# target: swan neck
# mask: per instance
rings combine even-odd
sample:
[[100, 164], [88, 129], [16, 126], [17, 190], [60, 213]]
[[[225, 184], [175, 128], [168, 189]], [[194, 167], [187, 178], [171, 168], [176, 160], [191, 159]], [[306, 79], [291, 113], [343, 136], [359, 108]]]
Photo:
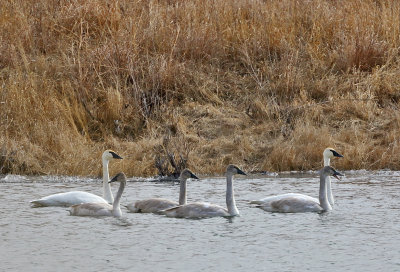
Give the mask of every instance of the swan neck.
[[324, 156], [324, 168], [326, 166], [330, 166], [330, 158], [326, 156]]
[[185, 205], [187, 202], [187, 195], [186, 191], [187, 187], [187, 183], [186, 179], [182, 179], [181, 181], [180, 179], [180, 188], [179, 201], [179, 205]]
[[120, 205], [121, 197], [125, 187], [126, 183], [127, 182], [120, 182], [120, 185], [116, 195], [115, 199], [113, 203], [113, 214], [115, 215], [119, 215], [121, 214]]
[[110, 185], [108, 182], [109, 182], [109, 172], [108, 167], [109, 161], [104, 159], [103, 158], [102, 164], [103, 162], [103, 197], [107, 202], [111, 204], [114, 201]]
[[226, 201], [228, 212], [231, 216], [234, 216], [239, 214], [239, 212], [236, 206], [234, 195], [233, 180], [233, 176], [232, 174], [228, 174], [227, 177], [227, 184], [226, 197]]
[[[331, 180], [329, 175], [328, 177], [327, 175], [326, 180], [327, 195], [329, 203], [332, 205], [334, 204], [334, 199], [333, 194], [331, 188]], [[326, 166], [330, 166], [330, 158], [326, 156], [324, 156], [324, 167]]]
[[326, 177], [327, 194], [328, 200], [331, 205], [334, 205], [334, 199], [331, 187], [331, 179], [329, 175], [328, 177]]
[[326, 185], [328, 176], [321, 174], [320, 181], [319, 197], [320, 205], [324, 211], [332, 210], [332, 208], [328, 200], [327, 195], [327, 190]]

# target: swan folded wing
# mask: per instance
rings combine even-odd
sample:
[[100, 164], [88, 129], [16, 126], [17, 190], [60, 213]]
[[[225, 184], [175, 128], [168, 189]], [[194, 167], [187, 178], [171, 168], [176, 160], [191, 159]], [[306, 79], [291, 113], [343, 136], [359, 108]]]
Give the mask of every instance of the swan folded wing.
[[82, 204], [74, 205], [70, 207], [70, 215], [79, 216], [111, 216], [113, 207], [110, 204], [106, 203], [84, 203]]
[[70, 191], [72, 192], [59, 193], [47, 196], [40, 199], [31, 201], [32, 207], [55, 206], [63, 206], [67, 207], [78, 204], [85, 203], [108, 203], [102, 197], [89, 193], [81, 191]]
[[316, 198], [311, 197], [303, 194], [295, 193], [287, 193], [285, 194], [284, 194], [273, 196], [266, 197], [262, 199], [258, 200], [254, 200], [249, 203], [251, 204], [255, 204], [262, 205], [269, 202], [275, 201], [279, 201], [279, 200], [291, 197], [295, 197], [295, 198], [313, 201], [319, 203], [319, 200]]
[[129, 204], [127, 207], [128, 211], [139, 213], [139, 212], [144, 213], [155, 213], [175, 207], [179, 205], [177, 202], [166, 199], [160, 198], [151, 198], [153, 199], [149, 199], [137, 201], [133, 204]]
[[169, 217], [186, 218], [203, 218], [212, 217], [227, 216], [231, 216], [226, 209], [220, 206], [212, 204], [206, 203], [201, 203], [192, 203], [184, 205], [179, 206], [165, 210], [162, 213]]
[[275, 212], [291, 213], [304, 212], [317, 212], [322, 210], [322, 209], [317, 200], [313, 200], [311, 197], [305, 198], [303, 194], [301, 197], [290, 196], [273, 201], [267, 202], [258, 206], [260, 208], [266, 211]]

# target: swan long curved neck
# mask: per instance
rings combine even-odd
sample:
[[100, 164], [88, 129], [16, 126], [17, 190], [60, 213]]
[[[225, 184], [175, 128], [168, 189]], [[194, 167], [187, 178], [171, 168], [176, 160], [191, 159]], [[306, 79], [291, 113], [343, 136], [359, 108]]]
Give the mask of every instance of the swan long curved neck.
[[108, 167], [109, 161], [105, 159], [102, 160], [103, 166], [103, 197], [108, 203], [112, 204], [114, 201], [114, 200], [109, 182], [109, 172]]
[[[327, 176], [326, 189], [327, 187], [327, 195], [329, 203], [332, 205], [334, 204], [334, 199], [333, 194], [331, 188], [331, 181], [330, 176]], [[330, 158], [326, 156], [324, 156], [324, 167], [326, 166], [330, 166]]]
[[120, 209], [120, 205], [121, 197], [125, 187], [126, 183], [127, 182], [120, 182], [120, 185], [118, 190], [114, 201], [112, 205], [113, 205], [113, 211], [116, 211]]
[[179, 201], [179, 205], [185, 205], [187, 202], [187, 191], [186, 193], [187, 186], [187, 182], [185, 178], [181, 179], [180, 180], [180, 186]]
[[326, 187], [327, 179], [330, 177], [325, 174], [321, 174], [320, 178], [320, 182], [319, 197], [320, 205], [324, 211], [332, 210], [332, 208], [328, 200], [327, 195], [327, 189]]
[[226, 201], [228, 212], [231, 216], [239, 215], [239, 212], [236, 206], [234, 195], [233, 180], [233, 175], [228, 173], [227, 176], [227, 184], [226, 197]]

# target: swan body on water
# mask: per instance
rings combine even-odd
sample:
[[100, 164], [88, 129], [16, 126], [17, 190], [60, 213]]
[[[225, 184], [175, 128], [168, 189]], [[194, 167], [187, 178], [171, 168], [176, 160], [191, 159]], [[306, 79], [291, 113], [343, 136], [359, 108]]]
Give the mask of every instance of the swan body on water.
[[290, 193], [281, 195], [264, 198], [260, 200], [249, 202], [252, 204], [257, 204], [257, 207], [269, 212], [293, 213], [304, 212], [317, 212], [333, 210], [328, 200], [326, 186], [328, 177], [332, 176], [338, 179], [338, 176], [344, 176], [333, 168], [329, 166], [325, 166], [320, 172], [320, 182], [319, 197], [318, 199], [307, 196], [308, 195]]
[[233, 180], [233, 176], [236, 174], [247, 175], [240, 169], [234, 165], [228, 165], [226, 172], [227, 181], [226, 200], [227, 208], [217, 205], [208, 203], [198, 202], [188, 204], [179, 206], [162, 211], [161, 213], [169, 217], [184, 218], [190, 218], [194, 219], [198, 218], [219, 217], [229, 217], [239, 215], [239, 212], [236, 206], [234, 195]]
[[306, 195], [298, 193], [288, 193], [284, 194], [266, 197], [262, 199], [255, 201], [251, 201], [251, 204], [262, 204], [266, 202], [277, 201], [279, 201], [286, 198], [293, 198], [291, 197], [307, 200], [305, 201], [311, 200], [309, 201], [314, 201], [318, 203], [318, 198], [316, 198]]
[[101, 197], [87, 192], [81, 191], [69, 191], [71, 192], [59, 193], [55, 194], [44, 197], [40, 199], [31, 201], [33, 207], [59, 206], [66, 207], [79, 203], [108, 203], [105, 199]]
[[179, 204], [178, 202], [162, 198], [154, 198], [143, 200], [137, 201], [126, 206], [130, 212], [139, 213], [157, 213], [163, 210], [178, 206], [178, 205], [182, 205], [186, 204], [187, 200], [187, 192], [186, 194], [187, 186], [187, 179], [191, 178], [198, 179], [198, 177], [192, 173], [189, 169], [184, 169], [179, 176], [180, 183]]
[[114, 201], [112, 205], [105, 203], [85, 203], [74, 205], [70, 207], [70, 215], [77, 216], [108, 216], [121, 217], [122, 213], [120, 207], [120, 202], [122, 194], [126, 185], [126, 178], [125, 174], [121, 172], [114, 177], [109, 183], [116, 182], [120, 182], [120, 186], [117, 193]]
[[[268, 200], [269, 201], [276, 201], [287, 198], [292, 197], [299, 198], [297, 199], [311, 200], [317, 203], [320, 201], [316, 198], [308, 196], [303, 194], [295, 193], [287, 193], [285, 194], [277, 195], [264, 198], [257, 201], [252, 201], [253, 204], [260, 203], [261, 203]], [[324, 165], [325, 166], [330, 166], [330, 159], [336, 157], [344, 157], [332, 148], [326, 148], [323, 153]], [[334, 204], [334, 200], [333, 195], [331, 189], [331, 183], [330, 176], [328, 176], [327, 179], [326, 186], [327, 188], [328, 200], [332, 206]]]
[[[332, 148], [326, 148], [323, 153], [324, 165], [325, 166], [330, 166], [330, 159], [334, 157], [343, 157], [343, 155], [342, 155], [337, 152]], [[333, 194], [331, 188], [331, 181], [329, 176], [328, 175], [326, 184], [327, 188], [327, 194], [329, 203], [333, 206], [334, 204], [334, 199]]]
[[33, 207], [58, 206], [63, 206], [68, 207], [72, 205], [83, 203], [113, 203], [113, 197], [109, 183], [109, 176], [108, 165], [111, 160], [116, 159], [123, 159], [112, 150], [107, 150], [102, 154], [103, 176], [103, 197], [98, 196], [94, 194], [82, 191], [73, 191], [62, 193], [53, 194], [30, 202]]

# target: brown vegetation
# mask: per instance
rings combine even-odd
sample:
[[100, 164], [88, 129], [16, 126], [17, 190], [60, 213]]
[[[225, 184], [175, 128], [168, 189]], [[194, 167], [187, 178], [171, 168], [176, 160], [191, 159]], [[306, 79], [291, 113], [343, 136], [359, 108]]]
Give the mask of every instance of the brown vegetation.
[[220, 173], [228, 163], [235, 163], [250, 171], [266, 170], [273, 171], [316, 169], [322, 166], [322, 150], [328, 146], [334, 147], [346, 157], [333, 163], [340, 169], [400, 169], [399, 127], [400, 123], [400, 2], [387, 0], [310, 0], [306, 1], [216, 0], [161, 0], [157, 1], [125, 0], [4, 0], [0, 6], [0, 173], [89, 175], [100, 174], [100, 155], [105, 148], [112, 148], [126, 159], [111, 167], [125, 172], [131, 176], [143, 176], [156, 174], [155, 160], [165, 150], [166, 138], [170, 148], [197, 173]]

